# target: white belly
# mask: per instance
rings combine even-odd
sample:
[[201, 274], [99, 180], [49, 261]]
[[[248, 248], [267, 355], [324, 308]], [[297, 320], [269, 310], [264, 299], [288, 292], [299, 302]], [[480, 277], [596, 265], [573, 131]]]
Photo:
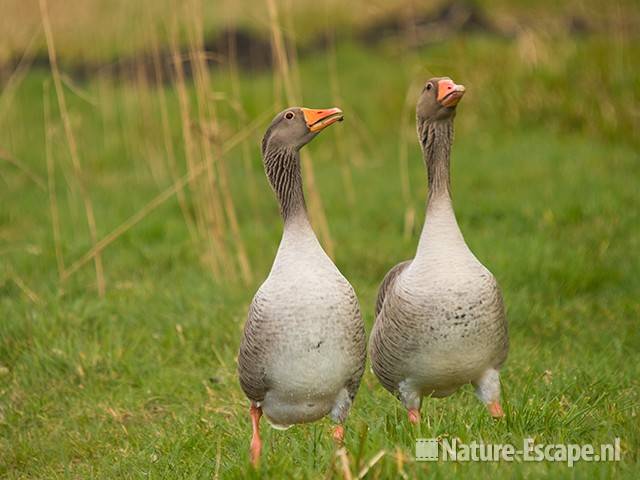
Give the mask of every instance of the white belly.
[[357, 367], [358, 358], [354, 356], [351, 335], [359, 320], [357, 303], [353, 302], [352, 289], [331, 264], [325, 268], [309, 271], [299, 268], [271, 279], [261, 287], [261, 294], [268, 298], [269, 353], [264, 366], [269, 389], [261, 405], [265, 414], [272, 424], [281, 427], [318, 420], [330, 412], [342, 394], [346, 384]]
[[414, 334], [420, 345], [407, 360], [406, 383], [423, 395], [444, 396], [451, 394], [461, 386], [476, 380], [488, 369], [496, 366], [505, 350], [506, 332], [501, 298], [493, 276], [478, 261], [471, 261], [456, 265], [449, 264], [444, 268], [432, 263], [429, 275], [419, 272], [413, 276], [411, 271], [399, 282], [396, 292], [400, 300], [400, 309], [406, 309], [406, 314], [415, 321]]

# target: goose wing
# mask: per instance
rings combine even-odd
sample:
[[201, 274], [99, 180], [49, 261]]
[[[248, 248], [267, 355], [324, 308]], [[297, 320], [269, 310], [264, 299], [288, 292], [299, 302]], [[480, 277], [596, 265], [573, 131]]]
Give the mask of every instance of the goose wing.
[[382, 309], [387, 292], [391, 290], [393, 286], [398, 275], [403, 272], [406, 267], [413, 261], [411, 260], [407, 260], [400, 263], [395, 266], [387, 273], [382, 282], [379, 288], [378, 294], [375, 306], [375, 317], [377, 318], [379, 314]]
[[350, 289], [349, 300], [354, 310], [353, 316], [354, 320], [351, 325], [347, 333], [351, 345], [350, 354], [355, 359], [354, 363], [355, 367], [349, 378], [346, 387], [350, 397], [353, 401], [357, 392], [364, 372], [366, 360], [366, 339], [364, 325], [361, 314], [357, 297], [353, 288], [349, 285]]
[[263, 333], [264, 322], [263, 321], [263, 312], [259, 295], [256, 295], [253, 300], [250, 306], [238, 357], [238, 369], [241, 387], [249, 399], [255, 402], [262, 402], [268, 389], [266, 376], [265, 361], [267, 354], [268, 343]]

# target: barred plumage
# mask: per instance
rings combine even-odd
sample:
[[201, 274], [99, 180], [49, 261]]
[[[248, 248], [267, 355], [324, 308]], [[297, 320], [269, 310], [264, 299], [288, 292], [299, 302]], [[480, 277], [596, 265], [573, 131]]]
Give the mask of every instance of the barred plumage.
[[[305, 124], [303, 109], [288, 109], [274, 119], [262, 143], [265, 173], [277, 197], [284, 223], [283, 236], [270, 273], [255, 295], [249, 310], [238, 357], [238, 369], [241, 387], [252, 403], [251, 415], [254, 420], [254, 436], [252, 446], [254, 460], [259, 456], [260, 442], [257, 424], [262, 411], [275, 428], [318, 420], [328, 414], [338, 423], [344, 422], [359, 386], [364, 369], [366, 353], [365, 332], [356, 295], [353, 289], [321, 247], [308, 220], [302, 186], [299, 149], [316, 135], [319, 128], [316, 123], [313, 133]], [[322, 111], [314, 111], [314, 121], [322, 120]], [[331, 123], [339, 110], [329, 110]], [[326, 121], [320, 126], [331, 124]]]
[[479, 262], [467, 246], [457, 224], [450, 197], [450, 153], [453, 136], [453, 122], [456, 104], [465, 90], [448, 79], [430, 79], [421, 94], [416, 111], [418, 139], [422, 148], [428, 174], [429, 191], [426, 218], [415, 258], [398, 264], [387, 274], [380, 287], [376, 307], [376, 319], [369, 343], [370, 355], [374, 372], [384, 387], [398, 397], [408, 409], [411, 421], [418, 421], [422, 396], [447, 396], [466, 383], [473, 383], [481, 400], [485, 402], [495, 417], [502, 413], [499, 403], [499, 370], [506, 358], [508, 350], [507, 326], [501, 293], [493, 275]]

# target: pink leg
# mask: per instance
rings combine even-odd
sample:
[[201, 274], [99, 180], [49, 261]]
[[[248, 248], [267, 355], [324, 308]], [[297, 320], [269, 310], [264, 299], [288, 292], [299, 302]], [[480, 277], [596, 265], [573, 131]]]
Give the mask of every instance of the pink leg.
[[262, 409], [252, 403], [250, 409], [250, 413], [252, 424], [252, 429], [253, 429], [251, 442], [250, 451], [251, 462], [253, 466], [257, 468], [259, 464], [262, 446], [262, 442], [260, 437], [259, 426], [260, 419], [262, 415]]
[[332, 436], [337, 445], [341, 445], [343, 444], [345, 431], [344, 432], [344, 427], [341, 425], [337, 425], [333, 427]]
[[415, 408], [410, 408], [412, 409], [408, 409], [408, 418], [411, 424], [419, 424], [420, 422], [420, 413], [419, 409]]
[[503, 418], [505, 414], [504, 413], [499, 401], [488, 402], [487, 407], [489, 412], [492, 417], [497, 419], [502, 418]]

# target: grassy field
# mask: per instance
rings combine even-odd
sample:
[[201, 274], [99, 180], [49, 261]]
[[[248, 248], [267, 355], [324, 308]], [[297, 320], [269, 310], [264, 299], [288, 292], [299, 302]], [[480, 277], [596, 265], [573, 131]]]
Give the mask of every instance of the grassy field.
[[[280, 432], [263, 427], [265, 448], [261, 472], [248, 468], [249, 408], [236, 379], [236, 354], [249, 302], [270, 268], [282, 231], [277, 206], [263, 174], [258, 142], [274, 111], [286, 104], [282, 78], [269, 71], [212, 70], [201, 82], [155, 86], [143, 79], [91, 78], [80, 81], [62, 76], [67, 111], [61, 111], [50, 71], [33, 67], [18, 81], [4, 81], [0, 118], [0, 477], [13, 478], [345, 478], [343, 463], [330, 438], [328, 421]], [[426, 400], [420, 429], [412, 429], [402, 408], [367, 371], [347, 425], [346, 454], [353, 477], [382, 452], [365, 478], [447, 478], [458, 473], [466, 478], [637, 478], [639, 469], [640, 281], [638, 192], [639, 156], [640, 43], [627, 32], [551, 37], [531, 29], [511, 39], [481, 33], [456, 35], [449, 40], [409, 51], [392, 42], [370, 48], [357, 43], [339, 42], [334, 53], [315, 53], [293, 62], [293, 81], [307, 107], [342, 106], [347, 118], [308, 146], [337, 265], [356, 288], [369, 333], [377, 285], [390, 266], [413, 255], [423, 219], [427, 182], [412, 123], [416, 86], [433, 75], [448, 75], [467, 86], [468, 94], [459, 106], [452, 168], [454, 201], [460, 225], [470, 247], [501, 283], [510, 321], [511, 353], [503, 372], [505, 420], [493, 422], [468, 388], [445, 400]], [[621, 437], [622, 462], [567, 465], [547, 463], [418, 463], [413, 460], [415, 438], [439, 436], [519, 445], [526, 436], [543, 443], [609, 443]], [[137, 222], [113, 237], [101, 253], [105, 291], [101, 298], [92, 257], [72, 275], [64, 273], [95, 244], [86, 220], [86, 196], [93, 207], [98, 240], [141, 211]], [[182, 189], [174, 187], [209, 155], [215, 157], [214, 179], [199, 174]], [[74, 168], [65, 121], [77, 148], [80, 171]], [[241, 266], [241, 247], [250, 268], [248, 275], [234, 274]], [[206, 202], [224, 203], [222, 220]], [[145, 210], [145, 205], [168, 188], [170, 193]]]

